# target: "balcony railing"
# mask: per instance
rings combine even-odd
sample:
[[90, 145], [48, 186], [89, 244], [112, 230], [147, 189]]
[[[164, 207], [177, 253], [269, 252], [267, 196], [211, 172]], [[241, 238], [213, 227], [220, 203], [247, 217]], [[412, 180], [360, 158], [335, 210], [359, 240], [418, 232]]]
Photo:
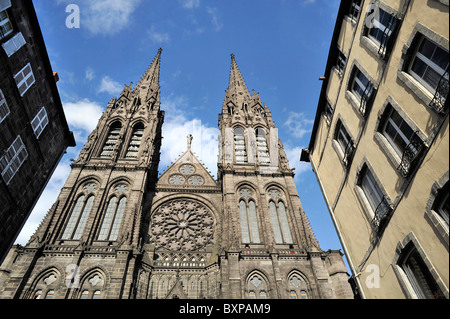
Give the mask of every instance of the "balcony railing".
[[374, 92], [374, 88], [372, 84], [372, 83], [369, 82], [364, 91], [361, 97], [360, 101], [359, 112], [365, 117], [367, 117], [371, 101], [372, 96]]
[[429, 105], [430, 107], [434, 109], [440, 113], [445, 113], [446, 111], [445, 109], [446, 105], [445, 103], [447, 99], [449, 91], [449, 77], [448, 66], [446, 70], [444, 73], [441, 77], [439, 81], [433, 98]]
[[371, 222], [371, 224], [375, 232], [379, 233], [383, 230], [385, 226], [387, 221], [387, 217], [388, 217], [392, 210], [392, 209], [386, 197], [383, 197], [379, 204], [378, 205], [374, 213], [374, 216]]
[[411, 139], [409, 143], [406, 147], [403, 153], [401, 161], [397, 169], [402, 175], [403, 177], [407, 177], [410, 174], [411, 170], [415, 163], [415, 161], [422, 150], [424, 144], [422, 140], [418, 136], [417, 131]]

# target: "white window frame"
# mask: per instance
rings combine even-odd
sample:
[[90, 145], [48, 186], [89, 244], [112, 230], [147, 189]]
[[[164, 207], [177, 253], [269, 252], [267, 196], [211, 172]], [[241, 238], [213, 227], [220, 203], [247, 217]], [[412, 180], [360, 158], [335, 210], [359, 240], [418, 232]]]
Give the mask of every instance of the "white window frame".
[[[382, 44], [381, 43], [378, 39], [370, 34], [370, 31], [373, 29], [379, 29], [383, 34], [388, 27], [389, 26], [386, 26], [380, 21], [374, 18], [373, 23], [373, 28], [369, 29], [367, 32], [367, 34], [368, 38], [378, 45]], [[382, 15], [385, 14], [389, 15], [390, 16], [389, 21], [392, 17], [396, 18], [393, 15], [379, 8], [380, 12], [380, 20], [382, 20]], [[388, 28], [387, 37], [388, 39], [391, 35], [393, 30], [389, 29]]]
[[[366, 96], [366, 101], [369, 99], [373, 92], [373, 85], [370, 80], [357, 66], [352, 80], [350, 89], [353, 94], [357, 99], [360, 103], [362, 100], [362, 95], [359, 94], [354, 88], [355, 83], [361, 88], [364, 93], [367, 89], [368, 94]], [[366, 78], [368, 82], [367, 86], [362, 83], [358, 76], [361, 74], [364, 78]], [[370, 84], [372, 87], [371, 89], [369, 86], [369, 90], [368, 87]]]
[[10, 111], [5, 98], [1, 89], [0, 90], [0, 124], [10, 113]]
[[20, 134], [10, 146], [2, 157], [0, 157], [0, 164], [1, 174], [7, 185], [9, 184], [22, 165], [28, 157], [28, 153], [24, 144], [20, 136]]
[[[338, 124], [337, 133], [336, 131], [335, 139], [340, 147], [344, 156], [349, 145], [352, 145], [352, 140], [350, 135], [347, 130], [344, 126], [342, 121], [341, 120]], [[340, 137], [341, 135], [343, 139], [345, 144], [344, 146], [342, 142]]]
[[21, 32], [19, 32], [10, 39], [3, 44], [1, 45], [9, 58], [23, 46], [27, 43], [23, 36]]
[[376, 209], [383, 199], [385, 197], [382, 190], [378, 184], [374, 176], [369, 167], [365, 167], [367, 168], [361, 173], [365, 174], [361, 177], [359, 186], [361, 189], [371, 209], [371, 217], [375, 216]]
[[[35, 82], [35, 80], [32, 68], [30, 63], [29, 63], [23, 67], [14, 77], [16, 81], [17, 87], [19, 90], [20, 95], [23, 96], [28, 90]], [[26, 84], [26, 88], [20, 93], [21, 88], [19, 88]], [[30, 71], [29, 73], [25, 73], [25, 71], [28, 67]], [[19, 81], [16, 79], [21, 76], [23, 78]], [[31, 77], [32, 81], [28, 81]]]
[[[408, 67], [408, 73], [428, 90], [432, 93], [436, 92], [436, 87], [433, 87], [420, 76], [413, 71], [412, 67], [414, 63], [417, 58], [423, 62], [429, 67], [442, 76], [446, 71], [423, 55], [419, 50], [424, 41], [428, 41], [435, 45], [435, 46], [447, 51], [446, 49], [440, 46], [426, 36], [422, 35], [422, 37], [418, 43], [414, 55], [411, 60]], [[447, 81], [449, 80], [447, 77]]]
[[43, 106], [31, 122], [31, 125], [36, 136], [38, 139], [45, 128], [48, 124], [48, 118], [46, 110], [44, 106]]
[[[386, 122], [383, 127], [382, 133], [396, 153], [401, 159], [405, 150], [405, 149], [402, 150], [398, 148], [396, 144], [392, 139], [390, 135], [386, 132], [386, 128], [388, 124], [390, 124], [403, 141], [408, 145], [410, 144], [411, 140], [407, 137], [404, 134], [392, 118], [393, 113], [395, 112], [399, 113], [393, 108], [389, 111], [389, 115], [387, 118]], [[403, 122], [406, 122], [404, 118], [402, 118]], [[406, 124], [413, 130], [407, 123]], [[401, 117], [400, 113], [398, 115]], [[413, 147], [412, 144], [411, 147]]]
[[[350, 11], [348, 15], [351, 19], [356, 21], [359, 17], [361, 13], [361, 11], [362, 1], [359, 1], [353, 0], [351, 6]], [[352, 13], [357, 13], [357, 15], [356, 16]], [[360, 2], [359, 5], [355, 2]]]
[[7, 17], [0, 21], [0, 27], [7, 24], [8, 23], [10, 24], [11, 28], [8, 32], [2, 35], [1, 33], [0, 35], [0, 39], [4, 38], [5, 37], [14, 31], [13, 28], [11, 21], [9, 18], [9, 16], [6, 10], [7, 8], [3, 9], [5, 10], [0, 11], [0, 13], [2, 13], [4, 12], [6, 16]]

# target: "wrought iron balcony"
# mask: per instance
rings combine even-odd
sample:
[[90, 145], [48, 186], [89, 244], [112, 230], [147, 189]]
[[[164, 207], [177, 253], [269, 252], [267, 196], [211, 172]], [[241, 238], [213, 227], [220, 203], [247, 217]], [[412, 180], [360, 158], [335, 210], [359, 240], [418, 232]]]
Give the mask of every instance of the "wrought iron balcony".
[[371, 82], [366, 87], [361, 97], [360, 102], [359, 111], [366, 119], [369, 112], [369, 110], [374, 92], [374, 88]]
[[415, 163], [415, 161], [422, 150], [424, 146], [423, 140], [422, 142], [417, 133], [411, 138], [410, 143], [406, 147], [403, 153], [401, 161], [397, 169], [402, 175], [403, 177], [407, 177], [410, 173]]
[[[434, 109], [440, 113], [445, 113], [446, 111], [446, 105], [445, 103], [447, 99], [449, 91], [449, 77], [448, 66], [446, 70], [444, 73], [441, 77], [440, 79], [433, 98], [429, 106]], [[448, 105], [447, 103], [447, 107], [448, 109]]]
[[392, 210], [392, 209], [386, 197], [383, 197], [379, 204], [378, 205], [374, 213], [374, 216], [371, 222], [371, 224], [375, 232], [379, 233], [383, 230], [386, 225], [387, 219], [390, 214]]

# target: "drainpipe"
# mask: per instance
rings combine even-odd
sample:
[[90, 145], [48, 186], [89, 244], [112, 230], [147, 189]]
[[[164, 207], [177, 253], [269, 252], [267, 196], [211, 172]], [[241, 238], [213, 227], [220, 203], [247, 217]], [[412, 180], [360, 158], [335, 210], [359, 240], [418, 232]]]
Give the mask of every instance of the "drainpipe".
[[342, 235], [338, 226], [335, 218], [333, 209], [330, 204], [327, 196], [324, 190], [323, 185], [317, 170], [316, 171], [316, 166], [312, 157], [313, 156], [309, 156], [310, 162], [312, 166], [314, 172], [317, 179], [324, 198], [331, 217], [336, 230], [343, 249], [346, 256], [353, 276], [358, 287], [358, 289], [362, 299], [366, 299], [365, 295], [360, 282], [359, 277], [360, 273], [356, 273], [353, 263], [350, 256], [347, 252], [348, 252], [347, 247], [343, 239]]

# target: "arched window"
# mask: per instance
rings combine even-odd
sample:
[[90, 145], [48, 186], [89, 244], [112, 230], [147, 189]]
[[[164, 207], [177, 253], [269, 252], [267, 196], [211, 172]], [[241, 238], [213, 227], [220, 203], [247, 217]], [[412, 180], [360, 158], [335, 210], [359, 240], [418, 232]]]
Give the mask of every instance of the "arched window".
[[80, 289], [81, 293], [79, 296], [80, 299], [100, 299], [101, 295], [101, 291], [105, 288], [105, 282], [104, 275], [101, 271], [93, 270], [81, 278], [81, 284]]
[[134, 126], [131, 138], [130, 139], [125, 157], [128, 159], [133, 159], [137, 158], [142, 139], [144, 132], [144, 125], [141, 123], [139, 123]]
[[117, 240], [118, 235], [126, 204], [126, 197], [122, 197], [117, 204], [117, 197], [113, 196], [109, 201], [98, 238], [98, 240], [108, 240], [113, 241]]
[[255, 202], [249, 199], [248, 204], [243, 199], [239, 203], [240, 218], [241, 222], [241, 226], [242, 242], [245, 243], [261, 243], [259, 232], [258, 222]]
[[247, 163], [248, 161], [246, 148], [245, 141], [244, 131], [241, 127], [237, 127], [234, 129], [234, 133], [235, 153], [235, 157], [236, 163]]
[[94, 196], [92, 195], [85, 200], [85, 195], [81, 195], [77, 200], [73, 209], [70, 217], [63, 234], [62, 239], [71, 239], [76, 240], [80, 239], [83, 232], [94, 202]]
[[247, 282], [248, 298], [251, 299], [268, 299], [269, 297], [267, 292], [268, 290], [268, 283], [265, 277], [260, 273], [255, 271], [254, 273], [250, 274], [247, 278]]
[[298, 272], [299, 271], [293, 270], [288, 276], [288, 280], [289, 298], [292, 299], [308, 299], [307, 291], [308, 289], [308, 283], [306, 277], [305, 277]]
[[54, 294], [54, 290], [49, 290], [46, 295], [45, 299], [53, 299]]
[[266, 132], [261, 128], [257, 128], [255, 134], [256, 132], [256, 142], [257, 146], [258, 158], [260, 164], [270, 164], [270, 159], [268, 147], [266, 137]]
[[100, 154], [100, 157], [105, 158], [109, 158], [112, 156], [114, 148], [118, 141], [121, 129], [121, 124], [120, 122], [116, 122], [111, 125], [111, 127], [107, 137], [102, 150]]
[[272, 225], [274, 234], [275, 242], [278, 244], [287, 243], [291, 244], [293, 242], [291, 234], [285, 207], [284, 203], [281, 201], [278, 202], [278, 208], [274, 201], [269, 201], [269, 207]]

